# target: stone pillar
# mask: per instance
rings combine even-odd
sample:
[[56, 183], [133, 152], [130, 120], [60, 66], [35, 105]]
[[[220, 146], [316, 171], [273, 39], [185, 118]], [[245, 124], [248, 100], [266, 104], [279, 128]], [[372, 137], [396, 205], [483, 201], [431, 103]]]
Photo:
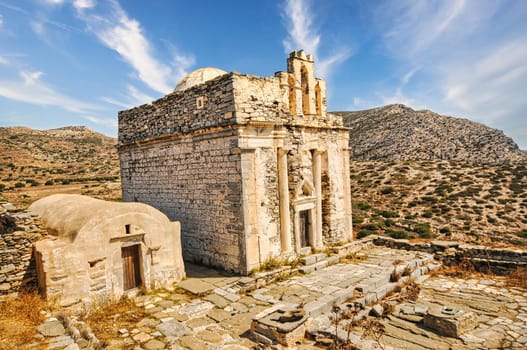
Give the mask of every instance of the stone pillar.
[[313, 179], [315, 190], [316, 201], [315, 216], [313, 224], [313, 243], [315, 248], [319, 248], [323, 246], [322, 235], [322, 188], [321, 181], [322, 183], [321, 174], [322, 167], [321, 160], [321, 151], [316, 150], [313, 152], [312, 169]]
[[291, 239], [290, 211], [289, 196], [287, 164], [287, 151], [283, 149], [278, 149], [278, 165], [279, 199], [280, 217], [281, 247], [281, 251], [285, 253], [290, 252], [292, 248]]
[[352, 211], [351, 199], [350, 176], [350, 160], [349, 158], [350, 150], [347, 146], [343, 148], [342, 153], [344, 167], [343, 172], [344, 179], [343, 184], [344, 195], [345, 203], [345, 210], [347, 231], [345, 236], [348, 241], [353, 239]]
[[245, 245], [244, 254], [245, 258], [245, 262], [240, 262], [242, 273], [247, 274], [251, 269], [256, 268], [260, 265], [260, 247], [258, 227], [257, 195], [256, 188], [256, 172], [255, 161], [256, 157], [255, 153], [255, 149], [241, 149], [242, 196], [243, 219], [244, 223]]

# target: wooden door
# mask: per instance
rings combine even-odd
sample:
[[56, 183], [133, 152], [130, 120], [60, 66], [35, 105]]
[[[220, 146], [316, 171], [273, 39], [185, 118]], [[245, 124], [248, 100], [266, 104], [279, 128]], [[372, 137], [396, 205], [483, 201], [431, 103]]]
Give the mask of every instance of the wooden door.
[[139, 245], [132, 245], [134, 246], [124, 247], [122, 249], [123, 278], [123, 284], [124, 290], [134, 289], [132, 288], [140, 287], [142, 284], [141, 270], [140, 247]]
[[300, 211], [299, 216], [299, 229], [300, 235], [301, 247], [306, 247], [310, 245], [309, 236], [310, 225], [309, 216], [309, 211], [307, 210], [303, 210], [305, 211]]

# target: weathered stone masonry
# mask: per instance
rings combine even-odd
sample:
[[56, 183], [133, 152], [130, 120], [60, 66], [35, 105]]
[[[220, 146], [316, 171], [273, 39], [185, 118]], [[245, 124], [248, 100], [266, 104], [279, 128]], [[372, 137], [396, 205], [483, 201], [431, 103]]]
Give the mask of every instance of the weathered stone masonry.
[[272, 256], [293, 257], [308, 247], [319, 248], [327, 244], [351, 240], [351, 201], [349, 187], [348, 130], [343, 127], [341, 118], [326, 114], [325, 82], [313, 76], [313, 59], [301, 51], [292, 53], [288, 60], [288, 71], [275, 73], [275, 77], [263, 78], [234, 73], [217, 73], [215, 78], [199, 81], [198, 74], [204, 75], [202, 69], [188, 75], [174, 92], [152, 103], [119, 113], [119, 149], [124, 200], [145, 202], [156, 207], [182, 224], [182, 239], [185, 259], [246, 274]]
[[0, 228], [0, 295], [14, 293], [19, 291], [21, 287], [37, 288], [37, 275], [35, 267], [35, 262], [32, 256], [33, 246], [34, 242], [46, 237], [47, 233], [39, 219], [34, 215], [20, 211], [10, 204], [5, 203], [14, 209], [2, 213], [2, 205], [0, 205], [0, 220], [14, 220], [14, 226]]

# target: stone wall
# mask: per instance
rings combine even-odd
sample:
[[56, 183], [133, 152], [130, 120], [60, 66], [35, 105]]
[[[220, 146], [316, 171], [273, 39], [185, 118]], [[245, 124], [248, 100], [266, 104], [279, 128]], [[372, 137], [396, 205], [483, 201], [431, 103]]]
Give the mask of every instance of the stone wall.
[[372, 240], [374, 244], [396, 249], [400, 249], [422, 251], [435, 254], [435, 258], [444, 264], [449, 266], [462, 264], [466, 267], [471, 267], [478, 271], [495, 273], [500, 275], [509, 273], [519, 268], [527, 268], [527, 251], [508, 248], [497, 248], [464, 244], [454, 241], [410, 242], [404, 239], [394, 239], [389, 237], [375, 236], [370, 236], [366, 239]]
[[241, 197], [240, 153], [235, 130], [224, 129], [210, 134], [200, 133], [175, 138], [163, 139], [120, 149], [121, 172], [124, 201], [136, 201], [148, 204], [162, 211], [173, 221], [181, 221], [183, 255], [186, 260], [240, 272], [240, 266], [245, 259], [243, 249], [243, 221]]
[[234, 97], [237, 123], [241, 124], [245, 124], [249, 122], [263, 122], [280, 124], [287, 122], [288, 115], [288, 109], [287, 88], [280, 86], [280, 82], [278, 78], [264, 78], [247, 75], [235, 74], [233, 81]]
[[173, 133], [180, 133], [185, 134], [200, 129], [234, 124], [236, 120], [234, 109], [234, 99], [232, 87], [234, 73], [221, 76], [206, 83], [195, 86], [183, 91], [174, 92], [149, 104], [143, 105], [132, 109], [119, 112], [119, 145], [140, 140], [143, 140]]
[[47, 235], [46, 229], [42, 229], [42, 223], [35, 217], [26, 212], [20, 212], [15, 207], [8, 203], [2, 203], [0, 206], [0, 217], [8, 218], [10, 217], [14, 219], [16, 226], [8, 228], [5, 230], [0, 230], [0, 294], [8, 294], [18, 292], [21, 287], [27, 287], [32, 288], [37, 286], [37, 277], [34, 259], [32, 253], [33, 243], [41, 239]]

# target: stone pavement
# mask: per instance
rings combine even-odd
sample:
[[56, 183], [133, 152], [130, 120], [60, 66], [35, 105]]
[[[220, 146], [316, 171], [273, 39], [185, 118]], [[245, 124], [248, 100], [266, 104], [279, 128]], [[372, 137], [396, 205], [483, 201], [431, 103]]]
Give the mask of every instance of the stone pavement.
[[[403, 282], [411, 278], [423, 282], [423, 287], [418, 304], [447, 304], [476, 311], [480, 318], [480, 326], [460, 339], [442, 337], [422, 328], [416, 319], [392, 315], [382, 321], [387, 329], [380, 341], [388, 344], [386, 348], [413, 349], [437, 349], [454, 345], [458, 348], [475, 348], [495, 345], [492, 340], [520, 348], [527, 345], [527, 292], [513, 289], [503, 289], [500, 284], [490, 280], [459, 280], [437, 277], [426, 280], [425, 273], [437, 267], [430, 254], [372, 247], [358, 253], [362, 258], [346, 263], [341, 263], [303, 275], [298, 275], [247, 293], [240, 293], [251, 278], [226, 276], [219, 272], [192, 265], [187, 266], [188, 278], [171, 291], [164, 291], [136, 297], [135, 302], [146, 309], [147, 315], [133, 327], [116, 330], [116, 335], [109, 345], [108, 349], [144, 349], [148, 350], [165, 349], [224, 349], [239, 350], [256, 348], [257, 344], [250, 339], [250, 323], [256, 315], [278, 305], [301, 305], [311, 317], [311, 335], [331, 325], [329, 317], [332, 305], [342, 303], [351, 298], [365, 306], [364, 318], [371, 310], [365, 305], [375, 303], [398, 286], [396, 282], [391, 282], [391, 275], [394, 270], [400, 275], [399, 281]], [[314, 341], [305, 339], [296, 349], [315, 349]], [[375, 348], [374, 342], [362, 339], [362, 348]], [[359, 329], [356, 337], [360, 338], [361, 334]]]

